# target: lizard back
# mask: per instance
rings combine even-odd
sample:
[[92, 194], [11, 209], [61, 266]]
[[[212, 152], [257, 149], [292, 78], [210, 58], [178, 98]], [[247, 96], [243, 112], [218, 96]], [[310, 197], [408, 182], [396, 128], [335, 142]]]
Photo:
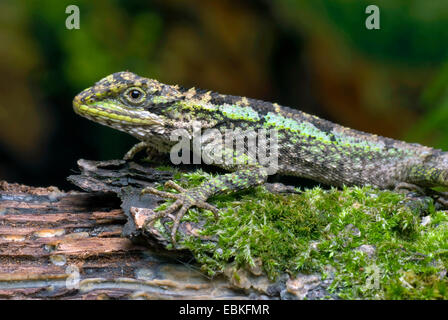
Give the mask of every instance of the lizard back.
[[144, 78], [129, 72], [118, 72], [101, 80], [75, 97], [73, 105], [76, 112], [92, 120], [128, 133], [164, 152], [168, 152], [174, 143], [169, 137], [173, 130], [184, 129], [192, 133], [192, 122], [199, 122], [204, 129], [214, 128], [222, 131], [239, 128], [243, 130], [274, 129], [278, 132], [278, 170], [280, 174], [304, 177], [332, 185], [361, 185], [370, 184], [383, 188], [393, 188], [402, 181], [424, 186], [448, 185], [448, 158], [445, 152], [420, 145], [408, 143], [363, 132], [348, 128], [300, 111], [268, 102], [248, 98], [216, 93], [193, 88], [189, 89], [163, 84], [155, 80]]

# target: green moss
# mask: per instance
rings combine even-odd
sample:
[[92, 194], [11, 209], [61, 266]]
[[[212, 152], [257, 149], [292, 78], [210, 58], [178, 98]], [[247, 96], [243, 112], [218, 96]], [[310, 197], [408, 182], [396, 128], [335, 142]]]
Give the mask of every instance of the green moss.
[[[307, 189], [299, 194], [280, 195], [270, 193], [262, 186], [234, 194], [216, 196], [209, 201], [221, 209], [220, 219], [217, 223], [210, 212], [192, 209], [184, 219], [196, 221], [205, 216], [207, 221], [201, 235], [216, 237], [217, 242], [207, 242], [191, 237], [180, 243], [192, 251], [203, 270], [212, 275], [222, 272], [229, 262], [234, 262], [238, 267], [243, 268], [256, 265], [254, 261], [261, 260], [264, 272], [272, 279], [285, 272], [293, 275], [299, 272], [319, 272], [325, 277], [330, 275], [331, 269], [333, 280], [329, 290], [343, 298], [352, 299], [448, 299], [448, 279], [443, 273], [448, 264], [448, 216], [446, 212], [435, 210], [432, 199], [410, 200], [403, 195], [389, 191], [382, 191], [369, 187], [355, 187], [325, 190], [319, 188]], [[193, 173], [176, 175], [177, 181], [185, 187], [198, 186], [209, 175], [200, 171]], [[432, 222], [422, 225], [422, 216], [430, 216]], [[363, 246], [375, 250], [370, 256], [362, 250]]]

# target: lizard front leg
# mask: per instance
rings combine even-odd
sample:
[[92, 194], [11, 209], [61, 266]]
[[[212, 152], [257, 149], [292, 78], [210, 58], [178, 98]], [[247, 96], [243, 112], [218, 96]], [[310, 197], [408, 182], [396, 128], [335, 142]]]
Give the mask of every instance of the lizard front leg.
[[148, 213], [152, 216], [146, 220], [144, 224], [144, 229], [152, 226], [157, 219], [163, 217], [170, 217], [173, 221], [171, 232], [172, 243], [176, 242], [175, 238], [180, 221], [189, 209], [194, 206], [212, 211], [215, 215], [215, 218], [218, 218], [218, 209], [206, 202], [211, 197], [218, 194], [240, 190], [265, 183], [268, 175], [266, 169], [260, 166], [255, 166], [239, 170], [235, 172], [218, 176], [206, 181], [199, 186], [188, 190], [182, 188], [172, 181], [167, 181], [166, 185], [180, 192], [178, 193], [171, 193], [158, 190], [150, 187], [142, 190], [142, 193], [149, 193], [157, 195], [161, 197], [175, 199], [176, 201], [163, 211], [158, 212], [154, 212], [150, 209], [132, 207], [130, 212], [134, 215], [141, 213]]
[[151, 146], [146, 142], [143, 141], [136, 144], [124, 155], [123, 159], [126, 160], [132, 160], [135, 156], [138, 153], [146, 149], [146, 150], [151, 149]]
[[123, 159], [127, 161], [134, 159], [135, 156], [140, 152], [144, 150], [146, 150], [147, 157], [148, 159], [152, 159], [161, 153], [150, 144], [144, 141], [143, 141], [136, 144], [124, 155]]

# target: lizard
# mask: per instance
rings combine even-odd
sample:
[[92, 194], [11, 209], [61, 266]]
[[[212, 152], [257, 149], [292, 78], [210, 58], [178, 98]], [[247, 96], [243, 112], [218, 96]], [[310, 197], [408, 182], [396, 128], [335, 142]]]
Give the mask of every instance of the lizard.
[[[194, 135], [193, 122], [200, 123], [203, 129], [217, 129], [220, 133], [230, 129], [253, 130], [271, 129], [276, 131], [278, 146], [278, 160], [276, 174], [306, 178], [335, 187], [369, 185], [382, 189], [414, 188], [425, 191], [433, 187], [448, 187], [448, 153], [441, 150], [367, 133], [339, 125], [293, 108], [250, 98], [229, 95], [193, 88], [188, 89], [177, 85], [168, 85], [155, 80], [139, 76], [131, 72], [125, 71], [111, 74], [80, 93], [73, 99], [73, 108], [76, 113], [96, 122], [130, 134], [140, 140], [123, 158], [129, 161], [139, 152], [145, 149], [167, 154], [175, 144], [170, 137], [175, 130], [183, 129], [190, 140]], [[177, 230], [181, 219], [190, 208], [194, 206], [212, 211], [218, 219], [218, 209], [207, 202], [210, 197], [225, 192], [233, 192], [265, 183], [270, 173], [266, 166], [259, 163], [246, 147], [241, 151], [223, 149], [234, 158], [243, 158], [247, 161], [214, 164], [229, 172], [214, 177], [187, 191], [172, 181], [167, 181], [166, 186], [175, 189], [177, 193], [161, 191], [151, 187], [142, 189], [142, 193], [149, 193], [176, 201], [160, 212], [151, 211], [151, 217], [145, 222], [145, 226], [153, 224], [158, 218], [167, 217], [173, 220], [171, 239], [175, 243]], [[147, 208], [132, 208], [134, 213]]]

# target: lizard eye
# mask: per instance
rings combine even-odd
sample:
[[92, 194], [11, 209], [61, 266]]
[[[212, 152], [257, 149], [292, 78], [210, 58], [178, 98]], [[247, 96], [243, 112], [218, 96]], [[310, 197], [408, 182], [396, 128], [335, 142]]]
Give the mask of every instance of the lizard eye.
[[130, 103], [137, 104], [143, 102], [146, 96], [145, 92], [141, 89], [137, 87], [130, 87], [132, 88], [128, 88], [124, 94], [124, 96]]

